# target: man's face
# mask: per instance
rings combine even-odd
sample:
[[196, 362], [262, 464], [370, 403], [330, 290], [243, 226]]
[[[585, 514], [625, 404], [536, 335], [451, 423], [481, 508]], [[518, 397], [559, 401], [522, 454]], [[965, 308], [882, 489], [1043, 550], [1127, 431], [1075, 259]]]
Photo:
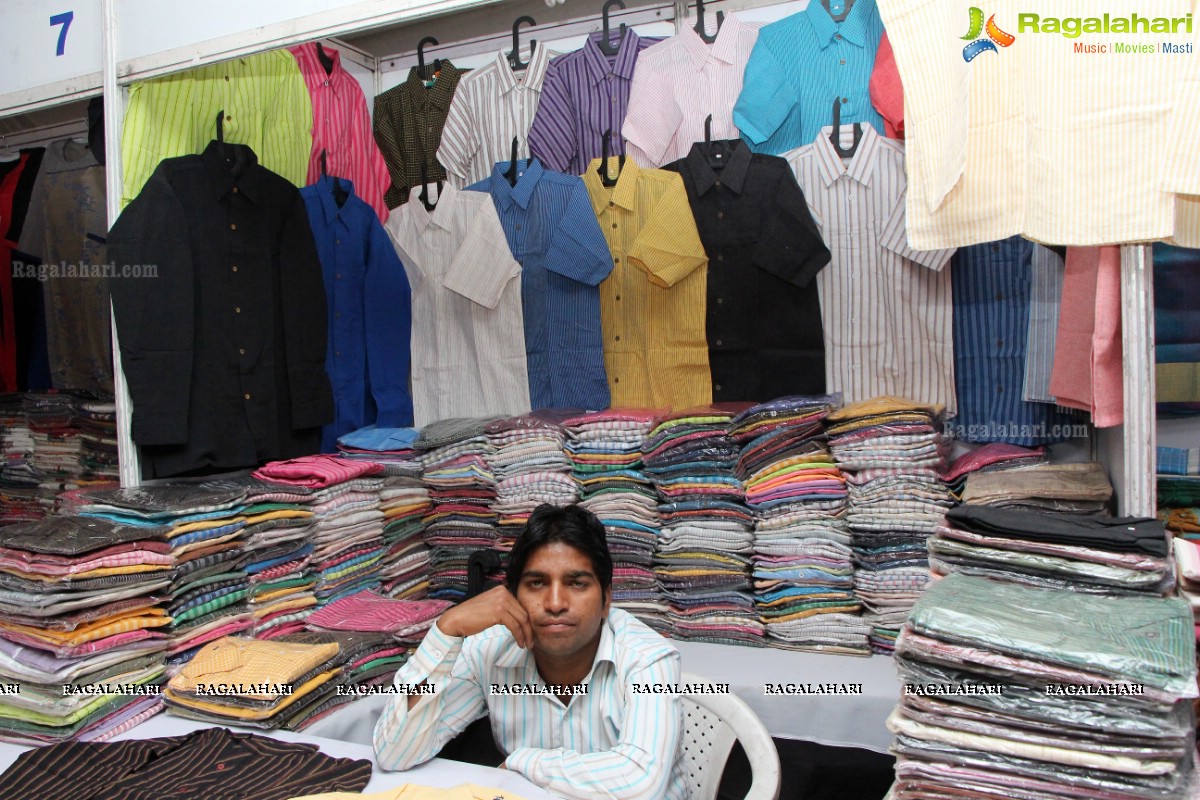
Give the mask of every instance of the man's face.
[[570, 545], [560, 542], [553, 542], [536, 549], [528, 559], [517, 587], [516, 598], [528, 614], [533, 627], [534, 651], [556, 658], [567, 658], [588, 647], [599, 635], [599, 629], [609, 609], [609, 599], [603, 591], [588, 556]]

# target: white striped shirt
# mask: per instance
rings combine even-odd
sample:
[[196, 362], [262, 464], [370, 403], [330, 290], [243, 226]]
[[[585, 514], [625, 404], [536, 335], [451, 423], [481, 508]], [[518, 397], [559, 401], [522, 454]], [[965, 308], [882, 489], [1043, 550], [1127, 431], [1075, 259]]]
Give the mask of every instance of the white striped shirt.
[[458, 189], [487, 178], [496, 163], [510, 161], [513, 137], [518, 138], [518, 160], [529, 158], [528, 134], [539, 103], [544, 78], [551, 54], [545, 46], [536, 47], [524, 76], [518, 79], [504, 54], [498, 51], [492, 63], [469, 73], [459, 83], [446, 118], [437, 158], [446, 170], [450, 182]]
[[1023, 391], [1023, 400], [1050, 403], [1056, 402], [1049, 389], [1051, 378], [1065, 270], [1063, 258], [1055, 251], [1042, 247], [1034, 248], [1032, 263], [1032, 279], [1025, 373]]
[[[845, 164], [830, 143], [831, 128], [826, 127], [813, 143], [786, 154], [833, 259], [817, 276], [825, 338], [827, 391], [843, 393], [846, 404], [867, 400], [880, 395], [892, 395], [926, 403], [944, 404], [950, 416], [956, 411], [952, 327], [951, 271], [943, 269], [954, 250], [920, 251], [910, 246], [906, 233], [904, 144], [880, 137], [871, 125], [862, 125], [862, 139], [853, 157]], [[849, 145], [850, 126], [843, 126], [843, 143]]]
[[434, 212], [428, 212], [417, 197], [420, 187], [412, 188], [409, 201], [391, 212], [386, 226], [407, 272], [412, 289], [412, 390], [416, 428], [448, 418], [522, 414], [531, 410], [524, 339], [519, 264], [513, 259], [490, 195], [474, 192], [460, 192], [445, 184]]
[[[999, 240], [1018, 234], [1037, 241], [1065, 245], [1100, 245], [1170, 238], [1178, 226], [1175, 191], [1200, 192], [1200, 149], [1196, 145], [1197, 97], [1195, 54], [1163, 53], [1160, 44], [1196, 39], [1180, 26], [1176, 33], [1086, 34], [1075, 39], [1051, 32], [1020, 32], [1017, 15], [1028, 5], [1014, 0], [997, 0], [986, 7], [1000, 29], [1017, 37], [1011, 44], [965, 62], [962, 38], [974, 0], [877, 0], [904, 86], [910, 191], [907, 199], [910, 242], [921, 248], [952, 247]], [[1179, 20], [1192, 11], [1196, 0], [1160, 0], [1150, 13], [1140, 0], [1110, 0], [1102, 5], [1106, 17], [1163, 17]], [[1095, 0], [1060, 0], [1052, 5], [1055, 18], [1097, 18]], [[1116, 45], [1154, 46], [1154, 54], [1115, 52]], [[1108, 53], [1075, 53], [1074, 45], [1107, 45]], [[1184, 242], [1200, 233], [1194, 229], [1177, 238]]]
[[744, 72], [761, 25], [742, 21], [736, 15], [728, 14], [713, 44], [708, 44], [690, 27], [644, 51], [638, 59], [632, 80], [627, 115], [621, 132], [627, 143], [627, 151], [642, 167], [658, 167], [686, 156], [694, 142], [704, 141], [704, 121], [710, 113], [713, 117], [711, 134], [714, 140], [739, 138], [739, 133], [733, 121], [733, 107], [742, 89]]
[[687, 800], [680, 754], [683, 715], [676, 695], [638, 692], [634, 687], [680, 683], [682, 662], [676, 648], [626, 611], [612, 607], [601, 627], [601, 638], [592, 670], [584, 680], [588, 694], [575, 696], [566, 707], [551, 695], [492, 695], [492, 684], [544, 686], [531, 651], [518, 647], [508, 629], [499, 625], [465, 639], [447, 636], [435, 624], [411, 659], [395, 674], [396, 685], [415, 685], [427, 680], [437, 693], [422, 698], [410, 711], [407, 695], [393, 695], [374, 729], [374, 745], [378, 763], [383, 769], [404, 770], [434, 757], [444, 744], [485, 713], [489, 715], [494, 738], [507, 757], [505, 765], [558, 796], [586, 800], [610, 798], [644, 798], [648, 800]]

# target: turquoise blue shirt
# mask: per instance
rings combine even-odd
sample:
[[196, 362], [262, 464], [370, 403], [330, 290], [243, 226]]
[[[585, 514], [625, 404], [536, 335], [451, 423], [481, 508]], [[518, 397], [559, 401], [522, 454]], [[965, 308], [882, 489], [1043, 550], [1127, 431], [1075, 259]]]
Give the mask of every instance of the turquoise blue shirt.
[[742, 91], [734, 107], [733, 120], [752, 151], [776, 155], [813, 142], [823, 126], [832, 124], [833, 100], [841, 100], [841, 123], [868, 122], [883, 136], [883, 120], [870, 103], [869, 84], [879, 43], [884, 30], [875, 0], [857, 0], [842, 23], [834, 22], [820, 0], [812, 0], [805, 10], [762, 28], [746, 68]]

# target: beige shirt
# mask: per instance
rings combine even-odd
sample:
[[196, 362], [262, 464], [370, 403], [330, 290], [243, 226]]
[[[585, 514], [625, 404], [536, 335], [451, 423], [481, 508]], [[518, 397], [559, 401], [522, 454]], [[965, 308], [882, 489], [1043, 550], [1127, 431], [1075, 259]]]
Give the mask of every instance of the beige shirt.
[[462, 784], [449, 788], [439, 788], [410, 784], [406, 784], [397, 788], [376, 793], [366, 794], [342, 792], [324, 793], [296, 798], [292, 800], [494, 800], [499, 797], [505, 800], [525, 800], [521, 797], [507, 790], [499, 790], [472, 784]]

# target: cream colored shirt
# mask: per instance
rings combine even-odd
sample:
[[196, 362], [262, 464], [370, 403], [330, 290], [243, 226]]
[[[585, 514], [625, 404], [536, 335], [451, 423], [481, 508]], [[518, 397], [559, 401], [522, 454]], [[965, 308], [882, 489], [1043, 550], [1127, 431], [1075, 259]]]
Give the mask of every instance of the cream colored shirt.
[[472, 784], [462, 784], [449, 788], [439, 788], [410, 784], [406, 784], [399, 787], [381, 792], [368, 794], [337, 792], [303, 796], [291, 800], [495, 800], [499, 798], [506, 800], [525, 800], [522, 797], [506, 790], [499, 790]]

